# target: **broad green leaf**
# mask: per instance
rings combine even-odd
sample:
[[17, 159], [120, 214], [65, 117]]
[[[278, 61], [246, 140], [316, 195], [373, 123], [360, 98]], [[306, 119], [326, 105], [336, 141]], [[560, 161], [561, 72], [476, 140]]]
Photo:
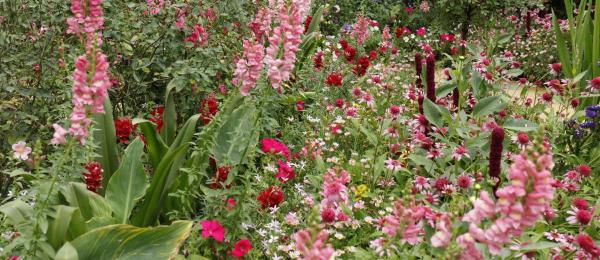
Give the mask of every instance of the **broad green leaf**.
[[251, 141], [251, 138], [255, 130], [256, 110], [253, 105], [244, 105], [233, 111], [233, 112], [227, 119], [218, 132], [215, 138], [215, 144], [213, 148], [213, 153], [216, 160], [219, 164], [226, 164], [234, 166], [240, 163], [244, 159], [243, 157], [246, 150]]
[[113, 176], [109, 182], [106, 191], [106, 198], [111, 206], [114, 213], [114, 217], [119, 220], [122, 225], [127, 223], [132, 210], [137, 202], [144, 194], [147, 186], [146, 181], [146, 174], [141, 159], [144, 149], [144, 145], [140, 139], [141, 138], [137, 138], [126, 148], [123, 158], [121, 166]]
[[515, 78], [523, 74], [523, 70], [517, 69], [511, 69], [507, 72], [507, 76], [511, 78]]
[[525, 119], [514, 119], [510, 118], [512, 119], [507, 119], [503, 125], [503, 128], [518, 131], [528, 132], [537, 130], [539, 126], [535, 123]]
[[87, 221], [93, 217], [112, 217], [112, 210], [109, 203], [107, 202], [105, 198], [93, 192], [88, 190], [85, 184], [72, 182], [61, 192], [69, 204], [71, 206], [79, 208], [82, 216]]
[[18, 225], [30, 220], [33, 215], [33, 208], [28, 204], [18, 199], [17, 199], [0, 206], [0, 211], [5, 215], [8, 222], [13, 225]]
[[147, 120], [143, 119], [134, 119], [133, 124], [139, 126], [144, 136], [145, 143], [148, 150], [149, 158], [153, 168], [156, 168], [165, 154], [167, 152], [168, 148], [163, 141], [160, 135], [157, 133], [155, 124]]
[[490, 96], [492, 97], [487, 97], [483, 99], [479, 100], [473, 109], [473, 116], [475, 117], [479, 117], [486, 116], [493, 113], [500, 111], [506, 107], [506, 104], [502, 102], [501, 98], [498, 96]]
[[75, 260], [79, 259], [77, 251], [72, 245], [71, 243], [67, 242], [59, 249], [60, 250], [56, 253], [55, 260]]
[[67, 236], [67, 231], [69, 228], [72, 217], [77, 208], [61, 205], [55, 206], [55, 212], [51, 213], [50, 216], [49, 226], [46, 235], [50, 244], [57, 250], [65, 241]]
[[430, 100], [426, 98], [423, 101], [423, 112], [428, 121], [435, 125], [439, 127], [443, 126], [443, 118], [441, 110], [438, 105], [434, 103]]
[[457, 84], [452, 82], [451, 82], [444, 84], [437, 88], [436, 89], [436, 97], [438, 98], [442, 98], [446, 96], [452, 92], [457, 86]]
[[110, 259], [127, 260], [150, 259], [171, 259], [175, 257], [181, 245], [189, 235], [192, 225], [192, 221], [175, 221], [169, 226], [161, 226], [150, 228], [140, 228], [123, 224], [107, 226], [93, 230], [79, 237], [71, 242], [72, 246], [76, 249], [79, 259], [109, 260]]
[[103, 187], [105, 187], [113, 173], [118, 169], [119, 163], [117, 148], [116, 134], [113, 116], [112, 105], [109, 98], [107, 97], [104, 102], [104, 106], [105, 114], [94, 114], [93, 118], [95, 123], [94, 140], [98, 142], [98, 146], [95, 152], [100, 156], [97, 159], [103, 167]]

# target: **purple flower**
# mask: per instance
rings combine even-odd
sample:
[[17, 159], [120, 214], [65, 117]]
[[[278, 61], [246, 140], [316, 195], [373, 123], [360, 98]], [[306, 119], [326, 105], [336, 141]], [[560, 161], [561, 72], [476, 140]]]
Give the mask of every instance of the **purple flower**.
[[585, 122], [581, 124], [580, 127], [583, 128], [595, 128], [597, 124], [595, 123], [597, 122]]

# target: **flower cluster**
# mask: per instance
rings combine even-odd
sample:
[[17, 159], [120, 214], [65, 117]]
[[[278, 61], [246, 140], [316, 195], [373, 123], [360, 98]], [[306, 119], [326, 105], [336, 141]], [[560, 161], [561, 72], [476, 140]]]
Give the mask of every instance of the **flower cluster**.
[[[535, 152], [529, 157], [525, 154], [516, 155], [508, 172], [511, 184], [496, 191], [498, 199], [495, 203], [487, 192], [481, 192], [480, 197], [475, 201], [473, 209], [463, 216], [462, 220], [470, 223], [469, 232], [458, 239], [465, 249], [465, 253], [472, 254], [473, 241], [477, 241], [487, 245], [491, 254], [498, 255], [505, 244], [511, 241], [511, 237], [521, 235], [525, 228], [533, 226], [543, 215], [553, 197], [552, 176], [550, 171], [553, 167], [552, 155], [548, 152], [541, 153]], [[486, 219], [494, 219], [488, 228], [482, 228], [478, 226]]]
[[97, 162], [87, 162], [84, 167], [87, 171], [86, 173], [82, 173], [84, 179], [87, 186], [87, 189], [93, 192], [97, 192], [101, 187], [102, 189], [102, 181], [103, 177], [102, 176], [103, 170], [101, 165]]

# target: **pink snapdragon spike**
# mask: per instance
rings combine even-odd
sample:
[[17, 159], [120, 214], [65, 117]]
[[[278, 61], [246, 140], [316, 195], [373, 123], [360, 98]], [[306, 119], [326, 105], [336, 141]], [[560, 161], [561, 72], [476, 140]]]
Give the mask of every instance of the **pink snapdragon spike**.
[[314, 239], [309, 230], [305, 229], [306, 230], [301, 230], [294, 234], [294, 237], [296, 245], [296, 249], [300, 252], [302, 256], [300, 259], [307, 260], [327, 260], [332, 259], [335, 251], [331, 245], [327, 244], [328, 234], [327, 230], [323, 230], [318, 233]]
[[348, 204], [348, 189], [346, 186], [350, 181], [350, 177], [348, 172], [344, 170], [336, 170], [330, 167], [327, 171], [323, 177], [324, 181], [321, 194], [322, 194], [323, 198], [321, 202], [321, 206], [322, 212], [328, 211], [328, 212], [336, 214], [335, 215], [336, 220], [340, 221], [344, 221], [348, 219], [348, 216], [342, 211], [342, 206]]
[[68, 133], [69, 132], [59, 125], [55, 123], [55, 124], [52, 125], [54, 129], [54, 132], [53, 137], [51, 141], [51, 144], [56, 145], [61, 145], [66, 143], [66, 136]]
[[268, 68], [268, 76], [271, 82], [272, 87], [281, 93], [281, 85], [283, 81], [288, 81], [295, 66], [296, 54], [302, 41], [301, 37], [304, 31], [304, 26], [303, 22], [307, 14], [311, 1], [302, 1], [298, 0], [292, 2], [289, 6], [282, 4], [279, 9], [278, 17], [279, 25], [272, 29], [270, 37], [268, 39], [270, 45], [266, 50], [266, 55], [264, 61]]
[[367, 18], [363, 16], [359, 16], [357, 22], [353, 25], [352, 36], [356, 39], [358, 44], [362, 45], [369, 36], [369, 31], [370, 19]]
[[247, 96], [249, 93], [255, 86], [260, 77], [263, 67], [264, 47], [261, 43], [254, 40], [244, 40], [243, 47], [244, 49], [243, 58], [239, 59], [236, 65], [236, 69], [234, 73], [234, 77], [232, 81], [233, 84], [241, 84], [240, 91], [243, 96]]
[[[544, 213], [553, 197], [554, 192], [552, 175], [550, 171], [553, 167], [553, 159], [549, 150], [542, 153], [534, 152], [529, 156], [523, 153], [514, 157], [513, 162], [508, 172], [508, 176], [511, 184], [496, 191], [498, 199], [495, 203], [486, 191], [481, 192], [480, 198], [475, 201], [473, 209], [463, 216], [462, 220], [470, 223], [469, 232], [460, 236], [457, 240], [462, 245], [466, 252], [473, 253], [471, 249], [473, 241], [487, 245], [491, 254], [498, 255], [504, 246], [514, 238], [520, 236], [526, 228], [532, 227], [538, 220], [542, 219]], [[485, 229], [479, 226], [482, 221], [488, 219], [492, 220], [492, 225]]]
[[224, 240], [225, 231], [224, 229], [218, 220], [205, 220], [200, 223], [202, 227], [202, 236], [203, 238], [207, 238], [211, 237], [215, 239], [216, 241], [221, 242]]
[[[102, 0], [71, 0], [71, 10], [74, 16], [67, 19], [68, 28], [67, 33], [76, 34], [80, 34], [84, 40], [85, 54], [78, 57], [75, 62], [76, 69], [73, 73], [73, 85], [72, 89], [73, 95], [72, 101], [73, 105], [73, 110], [71, 116], [71, 126], [68, 131], [81, 143], [85, 143], [85, 138], [89, 135], [89, 128], [92, 122], [91, 115], [97, 113], [104, 113], [103, 103], [108, 95], [107, 89], [111, 87], [112, 83], [109, 76], [109, 64], [107, 60], [107, 56], [101, 52], [102, 38], [102, 34], [98, 31], [103, 29], [104, 20], [102, 6]], [[59, 128], [55, 127], [55, 134], [54, 143], [64, 143], [64, 132]]]

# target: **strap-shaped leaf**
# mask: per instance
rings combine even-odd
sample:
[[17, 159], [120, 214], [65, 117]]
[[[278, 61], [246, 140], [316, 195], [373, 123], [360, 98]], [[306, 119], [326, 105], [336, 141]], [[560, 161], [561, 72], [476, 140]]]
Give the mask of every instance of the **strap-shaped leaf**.
[[69, 242], [66, 242], [55, 255], [55, 260], [74, 260], [79, 259], [77, 251]]
[[125, 224], [112, 225], [92, 230], [72, 241], [71, 245], [76, 249], [79, 259], [92, 259], [97, 260], [112, 259], [127, 260], [150, 259], [171, 259], [175, 257], [181, 245], [189, 235], [191, 230], [192, 225], [192, 221], [175, 221], [169, 226], [162, 226], [150, 228], [140, 228]]
[[595, 7], [595, 16], [593, 24], [593, 39], [592, 48], [593, 50], [591, 62], [592, 62], [591, 67], [593, 68], [592, 73], [593, 78], [600, 76], [600, 66], [597, 65], [598, 62], [600, 62], [600, 0], [596, 0]]
[[126, 149], [123, 158], [121, 166], [109, 181], [105, 196], [114, 211], [114, 216], [122, 225], [127, 223], [132, 210], [136, 203], [144, 194], [147, 187], [146, 180], [146, 176], [141, 159], [144, 149], [144, 145], [140, 139], [136, 138]]
[[119, 165], [117, 146], [116, 134], [113, 116], [112, 105], [109, 98], [107, 97], [104, 102], [104, 106], [105, 114], [95, 114], [93, 118], [95, 123], [94, 140], [98, 141], [98, 145], [96, 152], [99, 156], [97, 159], [103, 167], [103, 187], [105, 187], [113, 173], [118, 169]]
[[168, 145], [172, 143], [175, 137], [177, 124], [177, 118], [176, 107], [174, 97], [174, 91], [181, 81], [180, 79], [176, 78], [167, 84], [165, 99], [165, 107], [163, 115], [163, 126], [161, 130], [161, 136], [164, 142]]
[[200, 115], [193, 115], [184, 125], [181, 131], [155, 170], [150, 187], [146, 192], [144, 203], [142, 205], [139, 212], [136, 213], [132, 219], [132, 223], [138, 226], [147, 226], [154, 225], [158, 219], [162, 210], [164, 201], [168, 194], [174, 179], [178, 176], [179, 169], [185, 160], [186, 152], [195, 132], [197, 122]]
[[86, 232], [87, 230], [78, 208], [61, 205], [58, 205], [50, 215], [50, 219], [46, 235], [48, 238], [48, 242], [56, 249], [60, 248], [63, 244], [63, 243], [71, 238], [74, 238]]
[[[558, 56], [562, 66], [562, 70], [565, 76], [572, 79], [573, 75], [571, 61], [571, 57], [567, 48], [567, 45], [564, 39], [563, 34], [558, 23], [557, 19], [555, 14], [553, 14], [553, 20], [552, 18], [554, 28], [557, 45]], [[571, 11], [567, 11], [568, 14]]]
[[133, 120], [133, 124], [139, 126], [144, 136], [144, 141], [145, 141], [151, 163], [153, 168], [156, 168], [165, 154], [167, 152], [168, 148], [163, 141], [161, 137], [156, 130], [156, 125], [150, 121], [143, 119], [137, 118]]

